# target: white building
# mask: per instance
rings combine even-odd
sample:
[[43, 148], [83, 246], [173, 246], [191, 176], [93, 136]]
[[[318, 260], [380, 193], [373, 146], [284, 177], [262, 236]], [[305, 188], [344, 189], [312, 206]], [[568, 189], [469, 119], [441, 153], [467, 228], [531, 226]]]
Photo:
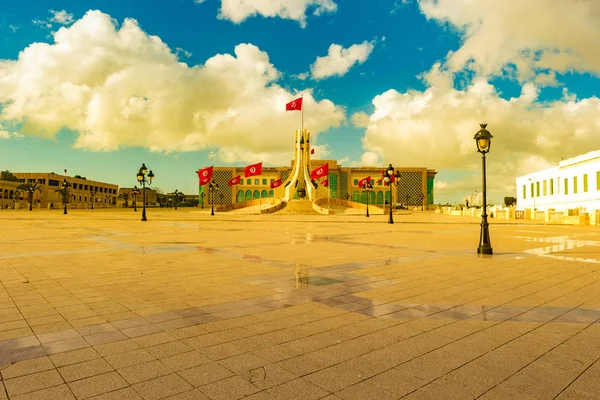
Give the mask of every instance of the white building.
[[544, 211], [562, 211], [580, 208], [591, 214], [594, 210], [600, 210], [600, 150], [595, 151], [560, 161], [558, 166], [536, 172], [516, 178], [516, 187], [517, 209], [523, 210], [528, 209], [534, 209]]

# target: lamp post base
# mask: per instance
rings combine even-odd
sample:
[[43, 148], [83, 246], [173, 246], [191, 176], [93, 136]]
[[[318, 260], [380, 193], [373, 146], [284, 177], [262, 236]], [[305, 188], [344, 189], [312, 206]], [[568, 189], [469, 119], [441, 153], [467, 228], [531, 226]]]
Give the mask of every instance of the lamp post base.
[[146, 214], [146, 212], [145, 207], [142, 212], [142, 216], [141, 221], [147, 221]]
[[493, 254], [493, 251], [491, 245], [489, 231], [489, 227], [487, 221], [487, 217], [485, 214], [482, 218], [479, 246], [477, 250], [477, 254], [484, 254], [489, 255]]

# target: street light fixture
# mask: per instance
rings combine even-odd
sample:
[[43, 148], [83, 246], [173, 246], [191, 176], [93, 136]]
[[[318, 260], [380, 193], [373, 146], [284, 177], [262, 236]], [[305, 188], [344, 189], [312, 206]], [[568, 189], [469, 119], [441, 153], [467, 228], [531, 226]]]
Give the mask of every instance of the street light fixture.
[[384, 171], [383, 179], [386, 184], [390, 186], [390, 205], [389, 203], [390, 208], [388, 224], [394, 224], [393, 218], [392, 207], [393, 202], [392, 187], [395, 180], [397, 186], [400, 180], [401, 175], [399, 171], [395, 171], [395, 169], [390, 162], [388, 169]]
[[136, 184], [133, 189], [132, 188], [131, 193], [133, 197], [134, 212], [137, 212], [137, 195], [141, 194], [140, 193], [139, 187], [138, 189]]
[[150, 186], [154, 177], [152, 170], [148, 171], [144, 163], [143, 163], [139, 170], [137, 174], [137, 178], [138, 182], [142, 184], [143, 206], [142, 217], [141, 221], [147, 221], [146, 214], [146, 185]]
[[367, 182], [363, 185], [363, 189], [366, 191], [367, 195], [366, 218], [367, 217], [369, 217], [369, 198], [371, 193], [373, 189], [373, 184], [372, 186], [371, 182]]
[[69, 190], [71, 186], [71, 184], [65, 179], [64, 179], [61, 185], [62, 192], [63, 198], [64, 210], [63, 214], [67, 215], [67, 203], [69, 194]]
[[214, 191], [219, 189], [219, 186], [217, 182], [213, 178], [209, 184], [208, 183], [209, 193], [209, 199], [211, 203], [211, 216], [214, 216]]
[[493, 254], [490, 240], [489, 229], [487, 218], [486, 189], [486, 154], [489, 153], [491, 145], [491, 140], [493, 137], [490, 132], [486, 130], [487, 124], [480, 124], [481, 129], [475, 134], [474, 138], [476, 141], [477, 147], [477, 151], [482, 154], [482, 197], [483, 201], [482, 208], [482, 217], [479, 246], [477, 250], [477, 254]]
[[180, 192], [176, 189], [173, 193], [173, 201], [174, 209], [177, 210], [177, 200], [178, 196], [183, 194], [184, 193]]

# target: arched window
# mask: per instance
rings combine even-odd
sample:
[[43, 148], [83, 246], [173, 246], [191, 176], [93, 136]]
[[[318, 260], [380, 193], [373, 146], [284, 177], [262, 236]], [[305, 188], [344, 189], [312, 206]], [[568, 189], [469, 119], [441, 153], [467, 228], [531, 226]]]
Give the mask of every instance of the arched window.
[[358, 191], [354, 191], [352, 194], [352, 201], [355, 202], [359, 202], [359, 193]]
[[243, 190], [239, 190], [237, 193], [237, 202], [243, 202], [245, 197], [245, 194]]
[[390, 193], [389, 191], [385, 191], [385, 195], [384, 193], [386, 203], [388, 203], [389, 205], [390, 201]]
[[360, 202], [364, 204], [368, 203], [367, 202], [367, 191], [363, 191], [365, 190], [361, 191]]
[[266, 190], [262, 190], [261, 194], [261, 198], [265, 198], [268, 197], [268, 192]]
[[253, 194], [253, 199], [260, 199], [260, 191], [256, 190], [255, 190]]
[[383, 204], [383, 196], [384, 196], [382, 191], [378, 191], [376, 197], [376, 203], [379, 204]]
[[269, 193], [269, 197], [273, 197], [274, 195], [274, 190], [270, 190]]
[[252, 191], [248, 190], [246, 191], [245, 200], [247, 201], [252, 200]]
[[373, 191], [371, 191], [369, 197], [369, 202], [372, 204], [374, 204], [376, 200], [376, 193]]

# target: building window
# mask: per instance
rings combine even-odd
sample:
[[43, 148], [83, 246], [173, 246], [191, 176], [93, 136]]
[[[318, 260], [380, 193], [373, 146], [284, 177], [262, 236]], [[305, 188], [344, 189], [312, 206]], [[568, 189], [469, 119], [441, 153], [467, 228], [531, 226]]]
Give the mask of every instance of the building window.
[[564, 194], [567, 195], [568, 195], [568, 178], [565, 178], [564, 181]]
[[275, 180], [274, 179], [270, 179], [270, 183], [272, 184]]
[[263, 185], [266, 185], [267, 183], [267, 179], [263, 179], [262, 182]]
[[522, 188], [522, 198], [525, 199], [526, 199], [526, 185], [523, 185]]
[[358, 184], [358, 179], [355, 179], [354, 181], [354, 185], [357, 186]]
[[50, 179], [49, 181], [49, 185], [52, 186], [59, 186], [59, 182], [58, 180], [54, 180]]
[[577, 176], [576, 176], [574, 177], [573, 178], [573, 193], [576, 194], [578, 190], [577, 180]]
[[[255, 179], [255, 180], [254, 184], [257, 185], [259, 185], [260, 180], [259, 179]], [[256, 196], [255, 198], [257, 198]]]
[[596, 176], [597, 186], [597, 190], [600, 190], [600, 171], [597, 171]]
[[550, 179], [549, 190], [550, 188], [550, 195], [553, 195], [554, 194], [553, 183], [553, 179]]
[[378, 183], [379, 186], [381, 186], [383, 182], [381, 181], [383, 180], [379, 180]]
[[246, 182], [247, 185], [251, 185], [251, 179], [247, 179]]
[[84, 190], [88, 190], [88, 185], [84, 185]]
[[543, 182], [543, 196], [546, 196], [547, 194], [547, 182], [545, 179]]
[[534, 197], [535, 196], [534, 191], [534, 185], [533, 181], [530, 185], [530, 191], [531, 197]]
[[540, 182], [536, 182], [536, 197], [540, 197]]
[[588, 192], [588, 176], [589, 175], [585, 174], [583, 176], [583, 192]]

